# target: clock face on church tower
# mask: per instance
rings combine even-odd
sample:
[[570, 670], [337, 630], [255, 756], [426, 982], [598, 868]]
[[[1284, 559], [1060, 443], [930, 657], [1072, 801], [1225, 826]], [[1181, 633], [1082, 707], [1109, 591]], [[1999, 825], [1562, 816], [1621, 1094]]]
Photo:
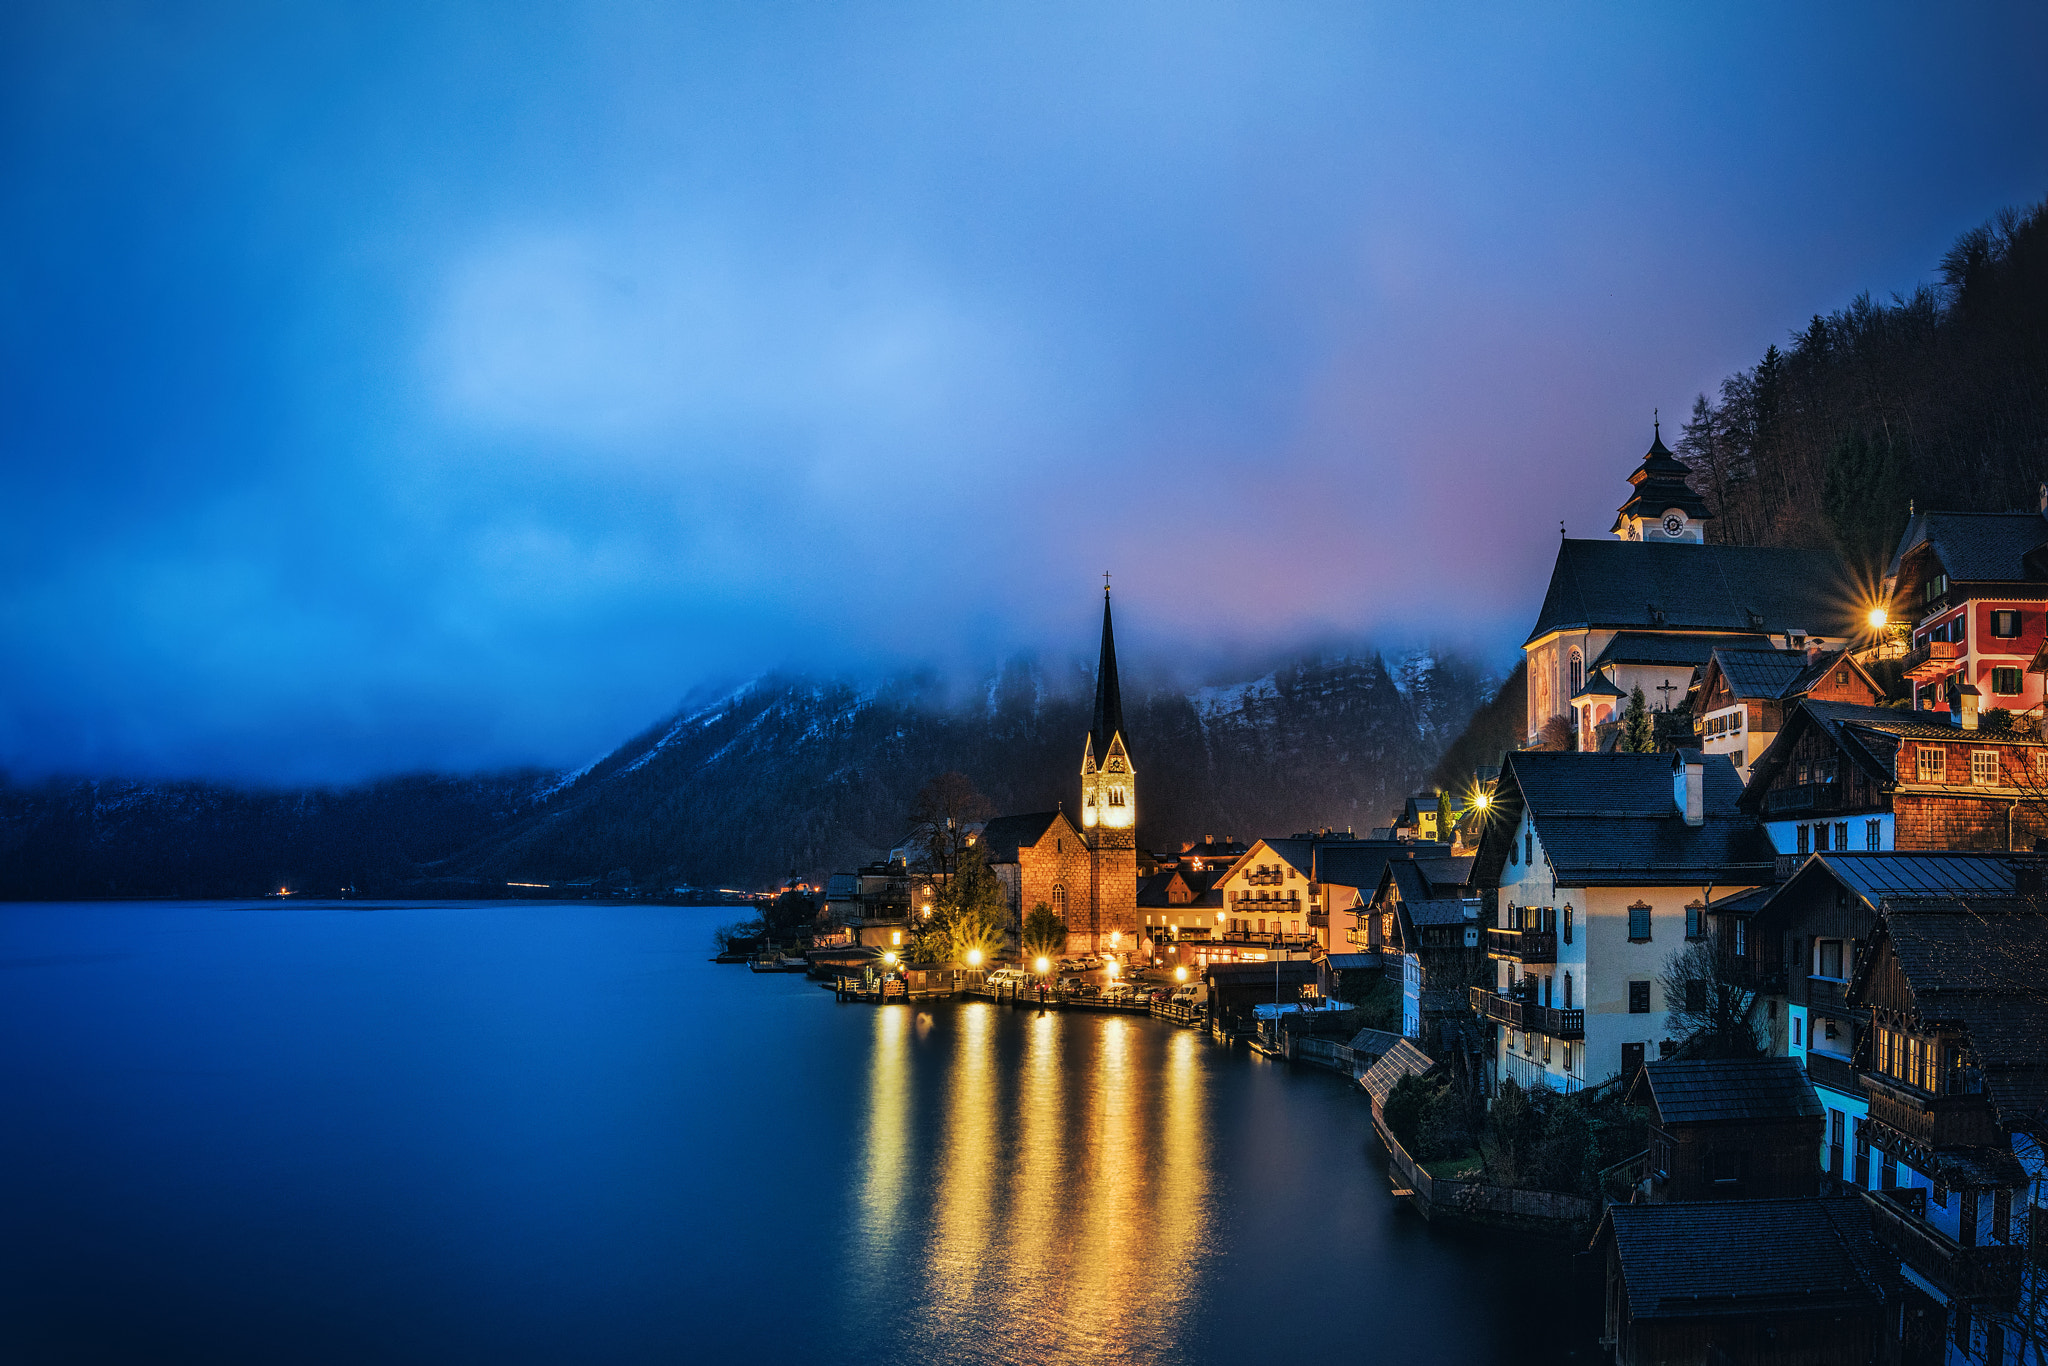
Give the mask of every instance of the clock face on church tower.
[[1683, 533], [1687, 524], [1686, 513], [1677, 509], [1666, 510], [1661, 521], [1662, 529], [1667, 536], [1676, 538]]

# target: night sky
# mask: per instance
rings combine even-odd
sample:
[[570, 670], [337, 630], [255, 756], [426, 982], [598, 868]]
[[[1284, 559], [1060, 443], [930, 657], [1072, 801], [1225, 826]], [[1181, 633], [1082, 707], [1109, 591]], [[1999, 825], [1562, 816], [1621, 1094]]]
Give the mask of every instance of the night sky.
[[1342, 637], [1463, 643], [1507, 664], [1540, 595], [1562, 519], [1576, 536], [1605, 534], [1658, 406], [1669, 419], [1815, 313], [1926, 282], [1955, 234], [2048, 188], [2048, 12], [2038, 5], [1502, 7], [1158, 4], [112, 4], [15, 0], [0, 23], [0, 770], [328, 781], [407, 769], [581, 763], [649, 723], [694, 687], [767, 669], [979, 668], [1016, 649], [1088, 656], [1103, 569], [1115, 570], [1126, 664], [1196, 673], [1233, 653]]

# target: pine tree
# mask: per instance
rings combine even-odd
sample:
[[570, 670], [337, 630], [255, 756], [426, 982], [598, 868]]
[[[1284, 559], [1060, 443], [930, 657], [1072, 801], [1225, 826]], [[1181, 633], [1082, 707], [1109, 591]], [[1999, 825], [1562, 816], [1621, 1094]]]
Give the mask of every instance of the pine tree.
[[1630, 700], [1622, 718], [1616, 747], [1619, 752], [1640, 753], [1653, 753], [1656, 749], [1653, 720], [1648, 711], [1642, 688], [1638, 685], [1631, 693]]

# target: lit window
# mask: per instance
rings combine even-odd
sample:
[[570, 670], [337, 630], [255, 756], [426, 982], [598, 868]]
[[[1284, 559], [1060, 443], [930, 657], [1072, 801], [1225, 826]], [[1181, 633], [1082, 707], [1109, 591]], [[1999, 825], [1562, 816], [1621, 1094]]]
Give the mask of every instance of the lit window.
[[1994, 667], [1991, 673], [1992, 693], [2001, 696], [2016, 696], [2021, 693], [2023, 686], [2023, 672], [2019, 667]]
[[1923, 744], [1917, 748], [1917, 780], [1926, 783], [1938, 783], [1946, 781], [1946, 751], [1944, 746]]
[[1995, 749], [1976, 749], [1971, 752], [1971, 782], [1975, 785], [1998, 785], [2001, 777], [2000, 752]]

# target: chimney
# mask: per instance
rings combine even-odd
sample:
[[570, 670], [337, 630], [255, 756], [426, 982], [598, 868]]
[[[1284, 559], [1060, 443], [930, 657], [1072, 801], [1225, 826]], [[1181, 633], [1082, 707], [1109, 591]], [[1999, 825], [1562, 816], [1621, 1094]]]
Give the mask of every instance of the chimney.
[[1675, 808], [1689, 826], [1700, 827], [1704, 820], [1704, 763], [1700, 751], [1680, 750], [1675, 753], [1673, 769]]

